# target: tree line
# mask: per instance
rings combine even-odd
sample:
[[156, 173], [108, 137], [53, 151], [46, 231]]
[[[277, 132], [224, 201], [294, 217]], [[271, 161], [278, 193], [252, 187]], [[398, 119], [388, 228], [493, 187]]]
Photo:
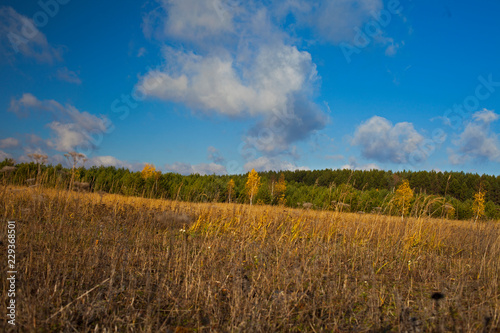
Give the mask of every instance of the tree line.
[[[500, 219], [500, 176], [482, 175], [461, 172], [413, 171], [396, 172], [379, 170], [361, 171], [331, 169], [307, 171], [272, 171], [235, 175], [183, 175], [172, 173], [162, 173], [149, 163], [141, 172], [134, 172], [124, 168], [108, 167], [95, 167], [86, 168], [73, 161], [73, 168], [65, 168], [61, 165], [45, 165], [40, 159], [29, 163], [15, 163], [15, 171], [2, 173], [0, 177], [14, 184], [21, 185], [43, 182], [46, 186], [59, 187], [67, 187], [75, 184], [87, 184], [91, 191], [195, 202], [227, 202], [274, 205], [309, 208], [398, 215], [404, 214], [419, 216], [424, 215], [464, 219], [472, 219], [476, 217], [474, 212], [475, 196], [480, 192], [483, 197], [485, 219]], [[408, 204], [402, 208], [398, 203], [397, 188], [406, 182], [414, 194]], [[0, 169], [6, 166], [14, 166], [14, 160], [4, 160], [0, 165]]]

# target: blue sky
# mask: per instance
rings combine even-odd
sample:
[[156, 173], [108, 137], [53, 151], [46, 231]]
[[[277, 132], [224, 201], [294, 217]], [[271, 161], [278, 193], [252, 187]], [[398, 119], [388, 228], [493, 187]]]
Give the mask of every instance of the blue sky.
[[500, 175], [500, 153], [500, 61], [500, 24], [497, 19], [500, 3], [493, 1], [407, 1], [357, 0], [311, 1], [299, 0], [263, 1], [209, 0], [109, 1], [45, 0], [24, 2], [6, 0], [0, 7], [0, 158], [11, 157], [19, 161], [29, 161], [28, 153], [46, 153], [51, 163], [65, 163], [64, 153], [75, 150], [88, 156], [87, 165], [111, 165], [139, 170], [147, 162], [166, 172], [211, 174], [242, 173], [251, 170], [280, 170], [336, 168], [402, 170], [451, 170]]

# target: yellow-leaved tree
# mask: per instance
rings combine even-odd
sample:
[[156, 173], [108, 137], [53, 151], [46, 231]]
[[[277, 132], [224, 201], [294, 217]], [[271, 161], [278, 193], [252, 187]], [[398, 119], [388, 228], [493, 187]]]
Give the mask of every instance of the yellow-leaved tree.
[[146, 180], [153, 177], [156, 177], [157, 174], [161, 172], [157, 171], [154, 165], [152, 164], [146, 163], [142, 171], [141, 172], [141, 176]]
[[476, 223], [478, 219], [485, 215], [485, 201], [484, 196], [485, 198], [485, 193], [480, 190], [478, 193], [474, 194], [473, 210], [475, 217], [475, 218]]
[[275, 191], [278, 198], [278, 202], [280, 205], [284, 205], [286, 202], [285, 194], [287, 186], [286, 184], [285, 177], [283, 173], [281, 173], [279, 180], [275, 187]]
[[235, 184], [234, 180], [232, 179], [230, 179], [227, 185], [228, 195], [228, 199], [230, 204], [231, 202], [231, 197], [234, 190]]
[[254, 196], [256, 195], [260, 186], [260, 177], [257, 172], [253, 169], [249, 172], [246, 184], [246, 190], [249, 196], [250, 200], [250, 205], [252, 205]]
[[403, 218], [405, 214], [409, 211], [411, 201], [414, 195], [413, 191], [410, 186], [408, 180], [404, 180], [402, 184], [397, 188], [394, 199], [395, 204], [400, 210]]
[[142, 171], [141, 172], [141, 176], [146, 180], [153, 178], [155, 179], [155, 189], [157, 189], [157, 182], [161, 175], [161, 171], [157, 171], [155, 166], [152, 164], [146, 163]]

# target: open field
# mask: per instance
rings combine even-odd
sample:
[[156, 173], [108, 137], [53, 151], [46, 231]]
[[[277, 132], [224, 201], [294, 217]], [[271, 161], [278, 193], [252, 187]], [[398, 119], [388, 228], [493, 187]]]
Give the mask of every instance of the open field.
[[[18, 269], [16, 329], [20, 331], [49, 331], [82, 332], [89, 331], [211, 332], [333, 331], [408, 332], [431, 331], [500, 332], [500, 224], [496, 222], [480, 223], [431, 219], [404, 219], [380, 215], [356, 214], [233, 204], [200, 204], [38, 188], [3, 187], [0, 192], [1, 252], [6, 253], [7, 220], [16, 220], [16, 256]], [[7, 280], [2, 278], [2, 303], [7, 303]], [[12, 329], [2, 314], [0, 325], [2, 330]], [[443, 293], [444, 298], [436, 301], [430, 297], [435, 292]]]

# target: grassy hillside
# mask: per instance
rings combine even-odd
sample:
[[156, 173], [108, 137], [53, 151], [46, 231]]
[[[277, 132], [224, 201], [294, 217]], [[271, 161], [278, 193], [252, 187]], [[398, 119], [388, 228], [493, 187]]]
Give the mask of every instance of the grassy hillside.
[[[7, 220], [16, 220], [18, 276], [16, 300], [18, 304], [17, 327], [20, 331], [124, 331], [226, 332], [231, 331], [265, 332], [276, 331], [473, 331], [480, 332], [497, 331], [500, 324], [500, 231], [498, 222], [479, 223], [421, 218], [417, 219], [365, 214], [361, 215], [328, 211], [302, 210], [271, 206], [253, 206], [237, 204], [190, 203], [107, 194], [83, 193], [41, 188], [3, 187], [0, 192], [0, 204], [2, 252], [6, 252]], [[0, 324], [3, 330], [10, 328], [3, 315]], [[2, 290], [8, 290], [6, 279], [1, 279]], [[8, 297], [4, 291], [1, 299], [5, 305]], [[432, 294], [445, 297], [440, 300], [431, 299]]]

